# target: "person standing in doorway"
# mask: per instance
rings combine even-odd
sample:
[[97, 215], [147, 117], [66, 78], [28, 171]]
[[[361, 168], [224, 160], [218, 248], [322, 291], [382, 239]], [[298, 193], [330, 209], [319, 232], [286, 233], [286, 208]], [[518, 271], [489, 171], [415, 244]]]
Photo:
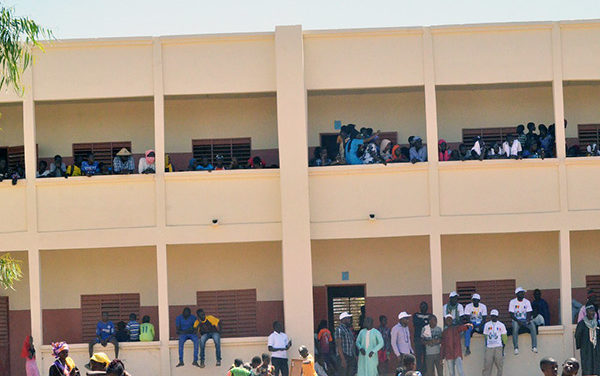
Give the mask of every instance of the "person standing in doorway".
[[504, 357], [503, 348], [507, 340], [507, 331], [505, 325], [498, 320], [499, 312], [494, 309], [490, 312], [491, 320], [485, 324], [483, 331], [485, 338], [485, 348], [484, 363], [483, 376], [491, 376], [493, 365], [495, 365], [497, 369], [497, 376], [502, 376]]
[[340, 325], [335, 330], [334, 338], [335, 338], [337, 353], [340, 359], [339, 376], [355, 376], [357, 369], [357, 362], [355, 346], [355, 339], [352, 324], [352, 315], [346, 311], [339, 315], [340, 321]]
[[289, 374], [287, 351], [293, 343], [283, 331], [283, 326], [281, 322], [275, 321], [273, 324], [273, 331], [268, 338], [268, 349], [271, 353], [271, 361], [274, 367], [274, 376], [288, 376]]

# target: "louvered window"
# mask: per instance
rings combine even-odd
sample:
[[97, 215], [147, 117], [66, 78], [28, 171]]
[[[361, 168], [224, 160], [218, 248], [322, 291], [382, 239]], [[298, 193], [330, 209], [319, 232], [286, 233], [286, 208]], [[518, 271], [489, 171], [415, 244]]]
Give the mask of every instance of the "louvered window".
[[103, 163], [108, 166], [112, 166], [112, 162], [117, 153], [123, 148], [125, 148], [131, 152], [131, 141], [123, 141], [121, 142], [86, 143], [79, 143], [73, 144], [73, 156], [74, 158], [79, 156], [86, 160], [89, 153], [93, 152], [95, 155], [95, 160]]
[[464, 305], [470, 303], [472, 294], [477, 293], [481, 296], [481, 302], [486, 305], [489, 313], [493, 309], [499, 310], [499, 320], [503, 322], [507, 327], [511, 326], [512, 322], [508, 309], [509, 303], [515, 296], [514, 292], [516, 285], [516, 280], [512, 279], [506, 279], [504, 280], [470, 281], [464, 281], [456, 282], [456, 290], [459, 295], [459, 302]]
[[600, 124], [578, 124], [578, 135], [580, 148], [584, 150], [587, 145], [594, 144], [600, 145]]
[[483, 139], [486, 144], [492, 145], [497, 142], [500, 143], [505, 142], [507, 135], [511, 134], [516, 135], [516, 127], [495, 127], [493, 128], [470, 128], [462, 129], [462, 142], [469, 148], [473, 147], [475, 137], [479, 136]]
[[107, 312], [111, 321], [116, 325], [120, 321], [128, 322], [130, 313], [135, 313], [139, 318], [140, 308], [140, 294], [135, 293], [129, 294], [115, 294], [93, 295], [81, 295], [82, 325], [82, 336], [85, 343], [96, 337], [96, 325], [102, 318], [102, 313]]
[[213, 166], [217, 155], [222, 155], [224, 158], [224, 162], [226, 165], [230, 163], [233, 157], [237, 158], [240, 165], [245, 165], [246, 161], [251, 157], [251, 138], [228, 138], [224, 139], [208, 139], [192, 140], [193, 157], [198, 160], [206, 157]]
[[361, 314], [361, 307], [365, 305], [365, 297], [332, 297], [334, 327], [338, 327], [340, 323], [339, 317], [341, 313], [345, 312], [349, 312], [355, 319], [352, 321], [353, 323], [354, 330], [359, 330], [360, 328], [358, 317], [359, 318]]
[[587, 275], [586, 278], [586, 286], [587, 290], [593, 290], [597, 296], [600, 292], [600, 275]]
[[220, 319], [223, 337], [248, 337], [257, 335], [256, 316], [257, 304], [256, 293], [256, 289], [246, 289], [242, 290], [197, 291], [197, 306], [205, 311], [206, 315], [212, 315]]

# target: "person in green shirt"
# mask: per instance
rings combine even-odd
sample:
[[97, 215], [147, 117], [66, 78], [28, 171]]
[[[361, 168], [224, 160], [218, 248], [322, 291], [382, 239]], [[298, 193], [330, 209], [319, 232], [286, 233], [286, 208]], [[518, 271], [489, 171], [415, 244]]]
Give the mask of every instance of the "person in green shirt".
[[252, 375], [251, 371], [246, 369], [244, 366], [243, 361], [240, 359], [236, 359], [235, 358], [234, 363], [227, 373], [227, 376], [250, 376]]
[[140, 327], [140, 333], [139, 337], [140, 341], [145, 342], [147, 342], [154, 341], [155, 333], [154, 325], [150, 323], [150, 317], [147, 315], [145, 315], [142, 320], [142, 323]]

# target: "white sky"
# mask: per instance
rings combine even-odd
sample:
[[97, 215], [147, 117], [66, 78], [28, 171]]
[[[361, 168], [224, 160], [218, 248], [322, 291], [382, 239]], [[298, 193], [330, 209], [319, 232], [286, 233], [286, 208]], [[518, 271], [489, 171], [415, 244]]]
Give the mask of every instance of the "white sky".
[[600, 0], [359, 0], [306, 0], [302, 1], [282, 0], [168, 0], [4, 0], [3, 5], [14, 6], [17, 14], [30, 16], [43, 25], [52, 29], [57, 38], [82, 38], [138, 36], [273, 31], [275, 25], [302, 24], [304, 29], [325, 29], [410, 26], [519, 21], [543, 21], [600, 18]]

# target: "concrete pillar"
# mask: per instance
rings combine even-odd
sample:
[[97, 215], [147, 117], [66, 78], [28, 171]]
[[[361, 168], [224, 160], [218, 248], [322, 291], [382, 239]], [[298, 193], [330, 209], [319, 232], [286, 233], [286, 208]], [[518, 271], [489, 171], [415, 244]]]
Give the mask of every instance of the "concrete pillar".
[[294, 348], [303, 344], [313, 349], [313, 302], [309, 199], [308, 169], [307, 118], [307, 94], [304, 80], [303, 39], [301, 26], [282, 26], [275, 29], [278, 136], [281, 196], [283, 290], [285, 323], [286, 331], [294, 343]]
[[157, 258], [158, 300], [159, 328], [160, 352], [160, 375], [166, 376], [170, 375], [170, 361], [169, 338], [169, 323], [170, 319], [169, 314], [168, 284], [167, 261], [167, 248], [165, 242], [158, 242], [157, 246], [156, 246]]
[[431, 276], [432, 304], [431, 311], [437, 316], [440, 321], [443, 317], [443, 290], [442, 267], [441, 235], [438, 233], [432, 233], [429, 238], [430, 254]]
[[571, 301], [572, 303], [572, 290], [571, 267], [570, 240], [570, 230], [561, 230], [559, 237], [559, 254], [560, 276], [560, 308], [562, 323], [564, 329], [563, 334], [563, 350], [566, 357], [570, 357], [574, 355], [573, 350], [574, 339], [573, 335], [572, 314]]
[[564, 160], [566, 156], [566, 151], [565, 144], [566, 138], [564, 124], [564, 109], [563, 86], [562, 57], [562, 48], [560, 27], [558, 23], [554, 23], [552, 30], [552, 42], [553, 64], [553, 79], [552, 83], [553, 93], [553, 99], [554, 117], [556, 128], [556, 136], [557, 156], [560, 160]]
[[429, 28], [423, 28], [423, 66], [424, 88], [425, 100], [426, 122], [426, 140], [428, 148], [428, 159], [430, 166], [438, 166], [438, 150], [437, 146], [438, 138], [437, 113], [434, 60], [433, 43], [431, 31]]

